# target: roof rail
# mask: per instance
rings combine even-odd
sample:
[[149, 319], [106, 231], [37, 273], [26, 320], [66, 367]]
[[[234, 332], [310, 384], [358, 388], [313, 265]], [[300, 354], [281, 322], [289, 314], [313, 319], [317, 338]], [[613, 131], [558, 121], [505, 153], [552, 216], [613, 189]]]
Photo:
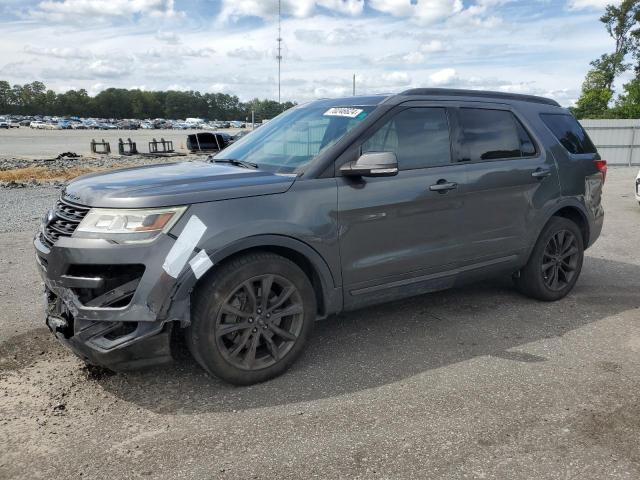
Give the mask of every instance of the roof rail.
[[414, 88], [402, 92], [398, 95], [415, 96], [455, 96], [476, 97], [512, 100], [551, 105], [561, 107], [555, 100], [532, 95], [518, 94], [502, 92], [462, 89], [430, 88]]

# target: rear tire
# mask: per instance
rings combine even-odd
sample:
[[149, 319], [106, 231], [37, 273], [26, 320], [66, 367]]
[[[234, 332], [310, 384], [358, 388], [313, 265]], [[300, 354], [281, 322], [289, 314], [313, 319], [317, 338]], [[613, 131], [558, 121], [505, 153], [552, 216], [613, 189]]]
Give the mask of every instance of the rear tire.
[[186, 330], [187, 343], [192, 354], [201, 366], [210, 373], [230, 383], [238, 385], [248, 385], [265, 381], [281, 374], [299, 357], [312, 330], [316, 314], [316, 301], [313, 288], [307, 276], [296, 264], [281, 256], [266, 252], [257, 252], [232, 259], [206, 277], [194, 294], [192, 324]]
[[536, 299], [546, 301], [553, 301], [561, 299], [571, 291], [577, 281], [581, 271], [584, 255], [584, 247], [582, 234], [578, 226], [571, 220], [561, 217], [552, 217], [542, 231], [537, 241], [526, 265], [520, 272], [520, 276], [514, 279], [517, 288], [523, 294]]

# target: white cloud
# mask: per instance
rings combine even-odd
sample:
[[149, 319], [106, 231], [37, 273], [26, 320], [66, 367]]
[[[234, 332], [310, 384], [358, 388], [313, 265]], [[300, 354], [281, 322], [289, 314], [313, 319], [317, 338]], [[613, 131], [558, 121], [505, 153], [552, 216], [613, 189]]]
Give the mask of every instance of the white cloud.
[[421, 52], [426, 53], [436, 53], [443, 52], [447, 49], [443, 43], [439, 40], [432, 40], [422, 44], [419, 48]]
[[87, 50], [83, 50], [75, 48], [63, 47], [55, 47], [51, 48], [39, 47], [35, 47], [27, 44], [24, 48], [25, 53], [38, 56], [50, 57], [64, 59], [89, 59], [94, 57], [93, 53]]
[[255, 49], [250, 46], [246, 46], [248, 47], [243, 47], [232, 50], [226, 53], [229, 57], [236, 58], [248, 61], [257, 61], [262, 59], [266, 57], [266, 52]]
[[364, 8], [364, 0], [319, 0], [318, 5], [331, 10], [341, 13], [355, 16], [361, 14]]
[[604, 10], [605, 7], [610, 4], [617, 4], [621, 2], [618, 0], [568, 0], [567, 6], [571, 10], [596, 9]]
[[119, 62], [107, 60], [96, 60], [89, 63], [87, 67], [87, 71], [96, 77], [113, 78], [123, 77], [129, 74], [130, 70], [125, 62]]
[[420, 25], [429, 24], [453, 15], [462, 11], [463, 5], [462, 0], [425, 0], [414, 2], [406, 0], [370, 0], [369, 5], [372, 8], [381, 12], [397, 17], [408, 17]]
[[393, 72], [385, 73], [381, 76], [382, 84], [388, 86], [397, 86], [408, 85], [411, 81], [410, 76], [405, 72], [395, 71]]
[[448, 86], [454, 83], [458, 80], [458, 76], [456, 70], [452, 68], [445, 68], [434, 73], [429, 76], [430, 83], [434, 86]]
[[415, 51], [407, 54], [402, 57], [405, 62], [409, 64], [419, 64], [423, 63], [425, 59], [425, 55], [424, 54], [420, 52]]
[[[283, 14], [292, 16], [298, 18], [307, 18], [316, 13], [319, 6], [337, 13], [356, 16], [362, 13], [364, 6], [364, 0], [283, 0], [281, 8]], [[278, 0], [223, 0], [219, 18], [223, 21], [231, 20], [233, 21], [246, 16], [268, 19], [275, 17], [278, 12]]]
[[147, 15], [153, 17], [171, 18], [181, 14], [174, 9], [174, 0], [64, 0], [60, 1], [54, 0], [46, 0], [38, 3], [37, 7], [29, 12], [32, 18], [55, 22], [93, 21], [108, 18], [124, 17], [131, 18], [136, 15]]
[[356, 28], [347, 28], [336, 28], [327, 30], [309, 29], [302, 29], [294, 31], [295, 37], [300, 41], [312, 44], [339, 45], [351, 44], [361, 41], [367, 38], [366, 33]]
[[174, 32], [169, 32], [160, 30], [156, 32], [155, 38], [159, 41], [172, 45], [176, 45], [181, 43], [180, 37]]
[[[369, 7], [361, 14], [345, 14], [323, 7], [318, 1], [300, 0], [299, 13], [313, 18], [288, 14], [283, 18], [284, 60], [282, 67], [282, 94], [284, 99], [302, 102], [321, 96], [350, 95], [352, 74], [357, 76], [356, 93], [367, 94], [403, 90], [410, 87], [449, 86], [526, 92], [552, 96], [565, 105], [577, 97], [590, 60], [610, 49], [610, 41], [595, 12], [577, 15], [555, 6], [556, 1], [539, 1], [540, 15], [528, 19], [524, 14], [535, 9], [530, 3], [519, 10], [519, 2], [515, 2], [507, 9], [499, 9], [495, 1], [465, 0], [463, 9], [425, 27], [415, 18], [416, 12], [410, 0], [398, 3], [408, 16], [381, 12], [371, 15]], [[95, 25], [89, 15], [62, 28], [47, 21], [2, 22], [3, 40], [0, 44], [0, 76], [13, 84], [40, 80], [56, 91], [68, 85], [89, 90], [97, 83], [107, 87], [128, 88], [132, 85], [143, 85], [152, 90], [162, 90], [172, 86], [207, 91], [221, 91], [236, 94], [242, 99], [277, 97], [277, 69], [273, 53], [277, 26], [271, 14], [275, 0], [255, 1], [257, 8], [266, 8], [265, 21], [217, 24], [214, 31], [201, 27], [202, 18], [190, 14], [185, 18], [151, 18], [150, 13], [136, 13], [128, 17], [100, 17], [112, 21]], [[478, 28], [489, 24], [489, 18], [502, 16], [500, 28]], [[176, 2], [176, 9], [186, 9], [191, 2]], [[286, 9], [295, 7], [293, 0], [285, 0]], [[438, 2], [442, 5], [456, 6], [454, 1]], [[568, 5], [568, 0], [557, 1], [561, 6]], [[69, 0], [57, 0], [57, 4], [68, 4]]]
[[185, 57], [207, 58], [212, 56], [216, 51], [210, 47], [194, 48], [186, 46], [176, 47], [153, 48], [149, 49], [145, 55], [149, 57], [170, 59], [178, 61]]

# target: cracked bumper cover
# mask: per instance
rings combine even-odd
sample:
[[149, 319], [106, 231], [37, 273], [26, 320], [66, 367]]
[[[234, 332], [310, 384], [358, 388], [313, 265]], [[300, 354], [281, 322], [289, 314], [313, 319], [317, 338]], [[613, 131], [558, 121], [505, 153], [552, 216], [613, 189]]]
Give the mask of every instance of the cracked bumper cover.
[[[189, 292], [180, 289], [183, 278], [173, 279], [162, 270], [162, 262], [174, 243], [173, 238], [162, 234], [153, 244], [129, 245], [114, 244], [102, 239], [61, 238], [49, 250], [36, 235], [34, 242], [39, 272], [45, 284], [46, 310], [46, 322], [48, 327], [65, 346], [89, 363], [117, 370], [124, 370], [171, 361], [170, 342], [171, 331], [175, 321], [179, 321], [185, 326], [189, 321]], [[69, 268], [74, 265], [92, 266], [123, 265], [128, 264], [144, 265], [144, 272], [135, 285], [121, 285], [95, 301], [82, 303], [76, 292], [78, 287], [100, 285], [101, 279], [68, 276]], [[133, 293], [132, 297], [126, 306], [114, 308], [101, 305], [108, 298]]]

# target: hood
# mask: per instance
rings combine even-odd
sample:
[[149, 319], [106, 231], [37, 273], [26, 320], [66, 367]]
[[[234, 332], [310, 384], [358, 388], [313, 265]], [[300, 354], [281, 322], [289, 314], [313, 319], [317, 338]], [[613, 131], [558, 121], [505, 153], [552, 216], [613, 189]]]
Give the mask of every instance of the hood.
[[296, 177], [278, 175], [268, 172], [229, 165], [204, 162], [182, 162], [176, 163], [127, 168], [82, 176], [68, 184], [63, 191], [63, 197], [72, 202], [93, 207], [114, 208], [140, 208], [182, 205], [244, 197], [283, 193], [289, 189]]

